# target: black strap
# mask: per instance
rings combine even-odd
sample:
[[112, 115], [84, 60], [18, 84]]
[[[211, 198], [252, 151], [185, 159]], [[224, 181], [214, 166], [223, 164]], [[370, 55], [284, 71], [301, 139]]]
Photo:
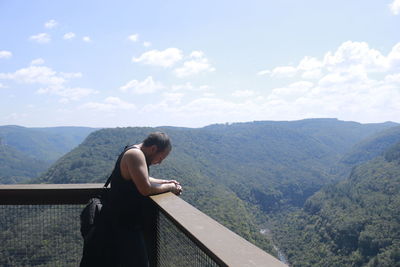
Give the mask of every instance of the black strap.
[[126, 151], [132, 148], [140, 148], [135, 145], [126, 145], [122, 153], [120, 154], [113, 170], [111, 174], [107, 180], [103, 187], [104, 189], [108, 187], [108, 186], [111, 182], [113, 177], [114, 177], [114, 173], [116, 172], [117, 168], [119, 168], [122, 157]]
[[107, 180], [103, 187], [105, 188], [109, 187], [108, 186], [111, 182], [113, 175], [113, 173], [112, 173]]

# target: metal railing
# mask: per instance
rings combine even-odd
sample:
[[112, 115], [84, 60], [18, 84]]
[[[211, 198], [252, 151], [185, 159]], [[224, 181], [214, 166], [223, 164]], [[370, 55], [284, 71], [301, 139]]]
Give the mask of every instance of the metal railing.
[[[30, 184], [28, 185], [0, 185], [0, 266], [78, 266], [80, 260], [83, 243], [79, 231], [79, 214], [83, 207], [91, 197], [97, 195], [103, 184]], [[149, 197], [146, 209], [147, 222], [144, 230], [149, 254], [150, 266], [276, 266], [286, 266], [285, 264], [239, 236], [178, 197], [170, 193], [166, 193]]]

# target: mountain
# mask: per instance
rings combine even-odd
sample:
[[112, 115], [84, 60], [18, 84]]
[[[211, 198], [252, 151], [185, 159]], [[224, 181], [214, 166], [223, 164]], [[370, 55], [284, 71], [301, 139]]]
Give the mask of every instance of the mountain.
[[315, 119], [291, 122], [256, 122], [214, 125], [198, 129], [171, 127], [147, 128], [126, 128], [104, 129], [91, 133], [84, 142], [53, 164], [36, 182], [45, 183], [73, 183], [104, 182], [112, 170], [118, 155], [125, 145], [141, 142], [151, 131], [165, 131], [171, 137], [173, 144], [172, 152], [162, 165], [151, 168], [151, 175], [155, 177], [177, 179], [183, 184], [184, 190], [182, 198], [244, 237], [272, 253], [272, 246], [259, 235], [260, 225], [267, 220], [268, 216], [290, 207], [301, 207], [306, 199], [325, 185], [333, 183], [335, 178], [329, 173], [332, 166], [356, 143], [368, 136], [393, 126], [391, 123], [379, 124], [362, 124], [351, 122], [344, 122], [333, 119]]
[[[385, 146], [388, 142], [392, 142], [393, 132], [399, 129], [393, 129], [357, 146], [356, 151], [366, 150], [380, 155], [361, 165], [354, 167], [349, 178], [337, 184], [328, 186], [315, 194], [307, 200], [303, 210], [283, 215], [274, 229], [277, 241], [288, 257], [293, 266], [400, 266], [400, 142], [400, 137], [397, 138], [397, 143], [389, 147], [382, 153], [378, 153], [370, 145], [375, 144], [375, 148]], [[371, 154], [366, 153], [367, 157]]]
[[400, 140], [400, 128], [398, 125], [397, 127], [393, 127], [383, 131], [364, 139], [364, 140], [357, 144], [347, 153], [343, 157], [332, 170], [332, 173], [340, 179], [348, 177], [353, 167], [360, 164], [372, 159], [378, 156], [383, 154], [388, 148], [392, 146]]
[[0, 145], [0, 183], [5, 184], [12, 184], [21, 182], [29, 179], [38, 177], [41, 173], [47, 169], [49, 164], [45, 162], [36, 159], [25, 155], [21, 152], [17, 150], [12, 147], [4, 145]]
[[48, 167], [64, 154], [68, 152], [82, 142], [89, 133], [98, 129], [85, 127], [61, 127], [39, 128], [29, 128], [18, 126], [0, 126], [0, 183], [12, 183], [25, 182], [29, 179], [38, 177], [40, 173], [44, 172]]
[[[154, 169], [156, 173], [167, 175], [173, 170], [181, 172], [191, 167], [191, 173], [200, 173], [216, 183], [228, 188], [242, 199], [262, 207], [267, 213], [285, 205], [302, 206], [305, 200], [324, 185], [332, 182], [333, 177], [329, 173], [330, 169], [350, 147], [367, 136], [392, 126], [390, 123], [372, 125], [338, 121], [333, 119], [315, 119], [291, 122], [265, 122], [239, 123], [227, 125], [214, 125], [197, 129], [168, 127], [160, 128], [127, 128], [105, 129], [93, 133], [78, 147], [66, 155], [50, 168], [48, 172], [39, 179], [40, 182], [57, 183], [75, 183], [104, 181], [111, 170], [115, 160], [122, 148], [127, 144], [140, 142], [150, 131], [159, 130], [167, 132], [174, 142], [173, 152], [164, 165]], [[171, 173], [176, 177], [192, 182], [188, 176], [177, 173]], [[182, 163], [189, 160], [188, 164]]]
[[8, 125], [10, 126], [0, 126], [0, 137], [1, 143], [7, 145], [25, 153], [27, 155], [46, 162], [53, 162], [79, 144], [88, 136], [88, 134], [98, 129], [95, 128], [83, 127], [59, 127], [37, 128], [29, 128], [18, 126]]

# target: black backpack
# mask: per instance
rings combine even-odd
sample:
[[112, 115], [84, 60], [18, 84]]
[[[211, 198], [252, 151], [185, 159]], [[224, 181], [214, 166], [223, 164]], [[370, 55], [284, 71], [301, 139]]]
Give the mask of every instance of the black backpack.
[[82, 211], [80, 215], [80, 231], [83, 238], [85, 242], [89, 241], [93, 235], [97, 225], [102, 218], [102, 211], [103, 207], [109, 204], [108, 195], [108, 188], [107, 188], [111, 181], [112, 175], [110, 176], [104, 185], [102, 191], [99, 195], [95, 197], [90, 199]]
[[109, 202], [108, 197], [109, 189], [107, 188], [115, 174], [124, 153], [129, 149], [136, 145], [129, 145], [124, 148], [124, 150], [119, 156], [116, 163], [114, 168], [111, 174], [104, 185], [101, 193], [97, 197], [91, 198], [82, 211], [80, 215], [80, 221], [81, 225], [80, 230], [85, 243], [92, 239], [96, 228], [103, 228], [101, 227], [96, 227], [100, 224], [104, 224], [104, 220], [106, 220], [104, 213], [104, 207], [109, 206]]
[[110, 217], [110, 202], [108, 197], [109, 191], [107, 187], [111, 181], [112, 174], [108, 179], [99, 195], [97, 197], [91, 198], [82, 211], [80, 215], [80, 228], [81, 234], [84, 240], [82, 258], [80, 263], [80, 267], [104, 267], [115, 266], [112, 251], [111, 243], [109, 227], [108, 228]]

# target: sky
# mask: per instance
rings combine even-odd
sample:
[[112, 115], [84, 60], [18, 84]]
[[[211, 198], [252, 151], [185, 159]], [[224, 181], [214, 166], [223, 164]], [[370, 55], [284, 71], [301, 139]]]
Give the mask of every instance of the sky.
[[400, 0], [286, 0], [274, 1], [260, 0], [236, 1], [232, 0], [172, 1], [168, 0], [152, 1], [87, 1], [0, 0], [0, 125], [18, 125], [30, 127], [77, 126], [99, 127], [162, 126], [202, 127], [210, 124], [270, 120], [298, 120], [308, 118], [336, 118], [341, 120], [368, 123], [391, 121], [400, 122]]

